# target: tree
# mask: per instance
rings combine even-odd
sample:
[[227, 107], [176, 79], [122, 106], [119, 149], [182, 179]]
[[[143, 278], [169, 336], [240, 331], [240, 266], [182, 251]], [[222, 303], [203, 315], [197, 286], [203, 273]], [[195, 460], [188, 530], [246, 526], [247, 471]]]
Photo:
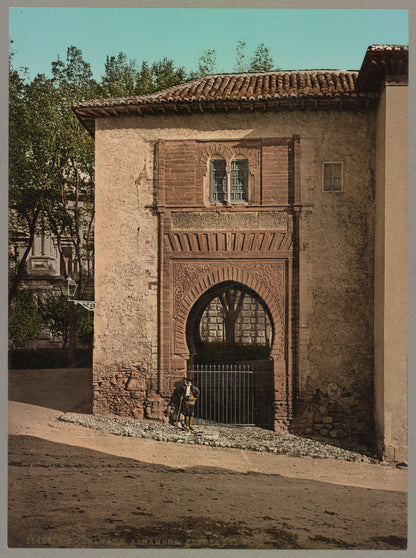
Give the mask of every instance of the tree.
[[11, 270], [12, 280], [9, 287], [9, 305], [15, 296], [22, 279], [27, 258], [33, 245], [35, 235], [38, 231], [44, 201], [54, 186], [55, 180], [67, 165], [66, 150], [61, 131], [56, 92], [51, 82], [42, 75], [37, 76], [31, 83], [26, 83], [14, 69], [10, 67], [9, 74], [9, 225], [10, 242], [16, 244], [20, 237], [26, 239], [25, 251], [15, 260], [15, 265]]
[[[93, 140], [72, 114], [71, 103], [76, 99], [96, 97], [99, 91], [88, 64], [83, 60], [81, 51], [75, 47], [68, 47], [66, 61], [58, 60], [52, 63], [52, 80], [40, 75], [27, 84], [11, 66], [9, 72], [10, 94], [10, 128], [9, 159], [10, 237], [14, 243], [23, 237], [26, 241], [26, 247], [22, 256], [16, 259], [9, 291], [9, 305], [17, 294], [23, 275], [27, 258], [36, 233], [49, 233], [55, 237], [58, 249], [64, 261], [68, 264], [64, 250], [64, 241], [72, 244], [77, 264], [76, 280], [78, 285], [78, 297], [82, 297], [92, 279], [92, 251], [94, 208], [94, 151]], [[69, 362], [73, 361], [76, 345], [76, 327], [79, 311], [71, 306], [69, 318], [70, 323], [69, 340]], [[73, 272], [66, 264], [64, 275], [66, 279]]]
[[141, 67], [140, 71], [137, 77], [137, 80], [135, 88], [135, 94], [140, 95], [147, 94], [154, 91], [153, 87], [153, 75], [149, 64], [147, 61], [143, 61]]
[[80, 314], [77, 325], [77, 333], [79, 341], [84, 345], [91, 349], [93, 348], [93, 336], [94, 330], [93, 326], [94, 324], [93, 313], [85, 309], [86, 308], [81, 308]]
[[183, 67], [175, 68], [174, 62], [166, 57], [150, 65], [147, 61], [143, 61], [139, 70], [136, 60], [128, 60], [126, 55], [120, 51], [117, 57], [113, 56], [107, 56], [105, 67], [105, 74], [102, 78], [101, 87], [101, 96], [108, 97], [118, 97], [148, 94], [160, 90], [179, 84], [186, 80], [186, 73]]
[[221, 303], [224, 313], [225, 341], [227, 345], [235, 346], [235, 333], [237, 320], [240, 314], [245, 296], [245, 292], [233, 287], [221, 293], [218, 297]]
[[216, 73], [217, 62], [216, 57], [216, 53], [215, 49], [210, 49], [205, 51], [200, 55], [198, 63], [198, 69], [190, 73], [189, 78], [194, 79], [208, 75]]
[[251, 60], [250, 65], [250, 71], [253, 72], [271, 71], [273, 68], [273, 61], [269, 49], [263, 44], [265, 43], [260, 43], [255, 50], [254, 55]]
[[154, 90], [163, 90], [175, 85], [179, 84], [186, 80], [186, 73], [184, 68], [182, 67], [175, 68], [173, 61], [168, 59], [166, 57], [151, 65], [151, 72], [153, 76], [153, 82]]
[[44, 325], [51, 331], [53, 335], [57, 335], [62, 336], [65, 348], [67, 344], [69, 336], [69, 306], [68, 299], [62, 294], [57, 295], [51, 292], [46, 295], [44, 300], [42, 301], [40, 309]]
[[234, 70], [239, 73], [248, 72], [249, 70], [249, 62], [246, 53], [246, 49], [247, 45], [244, 40], [237, 41], [235, 56], [235, 63]]
[[[64, 278], [72, 277], [77, 283], [77, 298], [82, 299], [93, 282], [93, 233], [94, 209], [94, 146], [92, 138], [74, 117], [71, 108], [72, 101], [78, 98], [90, 98], [97, 94], [97, 85], [93, 79], [89, 65], [83, 61], [81, 51], [71, 46], [68, 50], [66, 63], [52, 63], [53, 81], [58, 93], [58, 102], [63, 121], [63, 130], [67, 152], [67, 166], [56, 182], [57, 187], [50, 194], [44, 206], [44, 219], [46, 227], [55, 237], [58, 249], [64, 262]], [[70, 367], [74, 362], [77, 343], [77, 324], [81, 308], [69, 303], [68, 363]], [[69, 241], [74, 257], [75, 269], [70, 269], [69, 261], [64, 248]]]
[[117, 56], [106, 56], [105, 73], [102, 77], [101, 85], [102, 89], [102, 96], [107, 97], [116, 97], [131, 96], [136, 94], [136, 86], [138, 79], [139, 71], [135, 60], [128, 60], [126, 55], [121, 51]]

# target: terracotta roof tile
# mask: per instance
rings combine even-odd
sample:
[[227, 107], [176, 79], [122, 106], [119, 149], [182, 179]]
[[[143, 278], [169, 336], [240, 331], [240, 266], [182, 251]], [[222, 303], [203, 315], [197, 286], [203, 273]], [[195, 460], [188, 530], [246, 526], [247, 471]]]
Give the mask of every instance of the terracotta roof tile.
[[144, 114], [148, 112], [155, 114], [169, 110], [177, 112], [199, 110], [216, 110], [220, 108], [227, 110], [258, 110], [278, 109], [290, 105], [316, 107], [323, 103], [324, 105], [341, 103], [344, 107], [349, 103], [366, 102], [376, 94], [376, 84], [382, 75], [407, 72], [408, 47], [397, 45], [372, 45], [368, 49], [360, 71], [324, 70], [285, 71], [231, 74], [217, 74], [206, 76], [147, 95], [121, 98], [98, 99], [73, 103], [73, 109], [77, 116], [87, 129], [93, 134], [95, 117], [111, 116], [106, 109], [111, 108], [113, 115], [122, 114]]

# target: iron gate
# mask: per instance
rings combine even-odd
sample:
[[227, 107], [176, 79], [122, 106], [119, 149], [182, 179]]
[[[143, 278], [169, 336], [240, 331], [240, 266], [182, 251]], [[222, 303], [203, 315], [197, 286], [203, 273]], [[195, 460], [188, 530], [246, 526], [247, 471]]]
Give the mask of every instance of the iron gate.
[[201, 393], [195, 408], [195, 424], [211, 424], [215, 423], [235, 425], [255, 425], [255, 396], [254, 371], [243, 365], [210, 365], [208, 366], [196, 366], [192, 371], [194, 384], [200, 389]]

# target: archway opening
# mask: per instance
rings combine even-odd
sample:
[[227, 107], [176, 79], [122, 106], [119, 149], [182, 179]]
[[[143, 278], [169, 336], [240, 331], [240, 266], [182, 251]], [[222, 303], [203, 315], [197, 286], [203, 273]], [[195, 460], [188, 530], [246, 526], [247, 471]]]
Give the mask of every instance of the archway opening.
[[201, 422], [233, 424], [250, 424], [267, 427], [272, 427], [273, 405], [273, 361], [270, 356], [274, 333], [272, 316], [266, 304], [256, 292], [242, 284], [234, 281], [225, 281], [212, 287], [201, 296], [192, 308], [188, 316], [186, 331], [187, 341], [190, 354], [188, 369], [201, 389], [201, 396], [195, 418]]
[[187, 341], [190, 354], [190, 359], [193, 365], [242, 362], [268, 359], [273, 341], [273, 324], [271, 315], [265, 303], [257, 293], [242, 284], [232, 281], [226, 281], [211, 288], [199, 298], [191, 310], [187, 323]]

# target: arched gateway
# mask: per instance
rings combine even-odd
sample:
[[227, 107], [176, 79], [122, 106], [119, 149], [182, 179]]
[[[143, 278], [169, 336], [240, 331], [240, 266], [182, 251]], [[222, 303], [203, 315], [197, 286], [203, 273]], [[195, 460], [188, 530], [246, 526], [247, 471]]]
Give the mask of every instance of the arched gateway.
[[[259, 377], [259, 381], [267, 392], [264, 415], [269, 417], [268, 424], [277, 430], [287, 430], [292, 413], [292, 393], [293, 375], [292, 352], [289, 342], [287, 303], [292, 297], [288, 290], [289, 268], [287, 259], [270, 261], [257, 258], [230, 262], [218, 261], [175, 261], [171, 267], [174, 297], [173, 305], [166, 305], [172, 312], [169, 320], [162, 320], [167, 324], [163, 335], [170, 335], [170, 344], [165, 345], [169, 352], [164, 354], [165, 362], [170, 363], [161, 373], [161, 389], [172, 390], [172, 380], [175, 381], [195, 364], [198, 348], [195, 344], [195, 333], [199, 329], [201, 317], [208, 304], [220, 294], [233, 287], [258, 298], [264, 306], [273, 332], [271, 336], [266, 358], [260, 359], [265, 353], [260, 354], [257, 362], [250, 362], [250, 366]], [[221, 357], [217, 354], [216, 365], [221, 364]], [[223, 363], [228, 365], [230, 360], [229, 356]], [[246, 310], [248, 320], [253, 319]], [[262, 417], [259, 422], [264, 425], [265, 421]], [[169, 321], [172, 327], [167, 326]]]
[[[186, 326], [186, 339], [190, 356], [188, 362], [188, 375], [192, 376], [201, 393], [196, 409], [196, 421], [203, 424], [223, 423], [234, 425], [253, 425], [268, 427], [273, 425], [274, 359], [270, 355], [277, 346], [282, 346], [284, 332], [279, 315], [275, 320], [263, 299], [254, 291], [242, 283], [235, 280], [229, 280], [215, 284], [201, 295], [192, 307], [188, 315]], [[278, 340], [274, 334], [274, 322], [279, 322]]]

